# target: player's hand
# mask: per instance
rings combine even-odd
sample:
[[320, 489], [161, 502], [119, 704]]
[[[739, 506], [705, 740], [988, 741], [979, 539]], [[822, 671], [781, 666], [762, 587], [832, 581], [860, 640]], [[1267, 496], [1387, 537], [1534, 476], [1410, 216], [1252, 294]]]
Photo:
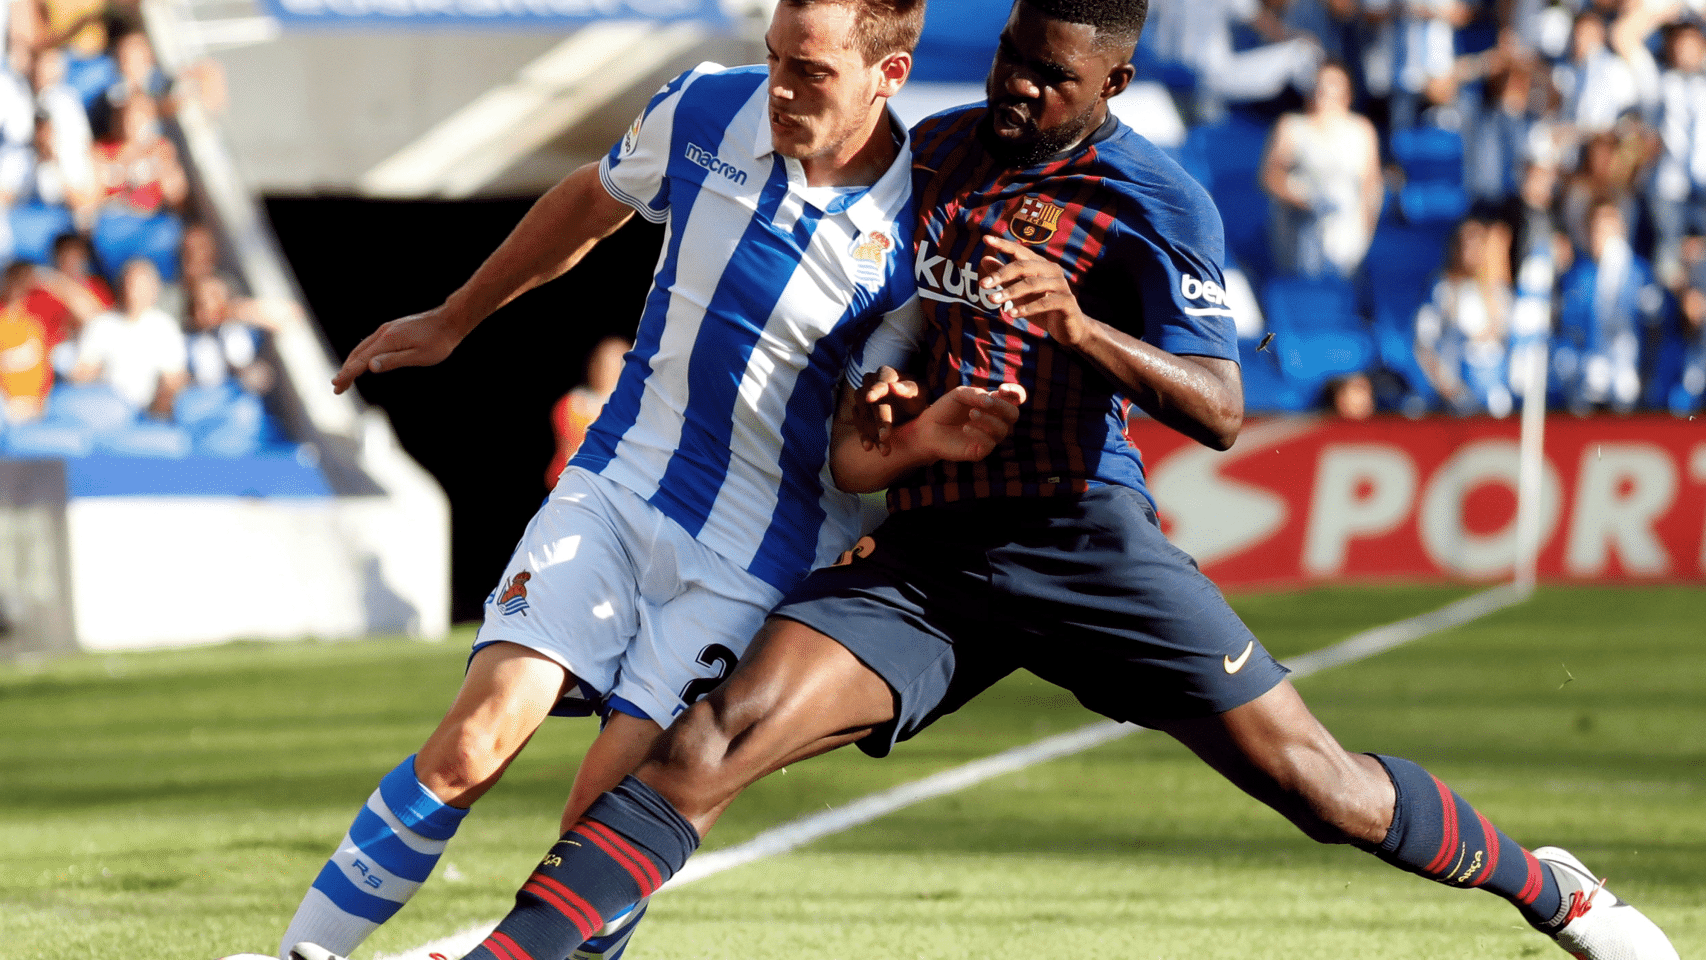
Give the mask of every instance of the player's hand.
[[970, 386], [956, 387], [932, 404], [919, 416], [899, 429], [895, 441], [919, 448], [933, 460], [975, 461], [985, 458], [1010, 434], [1026, 396], [1024, 388], [1017, 384], [1003, 384], [993, 392]]
[[1093, 322], [1081, 309], [1060, 265], [1039, 255], [1027, 245], [994, 235], [986, 235], [984, 241], [995, 254], [986, 254], [979, 262], [979, 284], [1004, 313], [1042, 324], [1050, 336], [1068, 346], [1075, 347], [1083, 341]]
[[451, 321], [443, 306], [385, 323], [357, 345], [332, 379], [335, 394], [343, 394], [362, 373], [387, 371], [399, 367], [434, 365], [447, 357], [466, 334]]
[[864, 450], [878, 449], [887, 454], [889, 436], [895, 426], [912, 420], [924, 412], [929, 405], [918, 383], [902, 377], [896, 369], [885, 365], [872, 374], [867, 374], [861, 387], [855, 394], [853, 416]]

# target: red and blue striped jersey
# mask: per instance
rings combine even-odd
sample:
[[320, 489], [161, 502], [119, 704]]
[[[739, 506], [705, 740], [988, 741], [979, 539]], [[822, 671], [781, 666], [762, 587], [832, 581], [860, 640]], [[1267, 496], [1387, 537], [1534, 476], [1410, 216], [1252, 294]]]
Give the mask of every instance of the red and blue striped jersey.
[[1224, 228], [1207, 193], [1158, 148], [1113, 117], [1070, 154], [1030, 167], [1009, 169], [987, 151], [978, 134], [985, 107], [959, 107], [925, 120], [914, 129], [914, 200], [918, 207], [914, 272], [926, 319], [919, 345], [923, 380], [932, 399], [963, 383], [990, 389], [1009, 381], [1023, 385], [1029, 397], [1009, 438], [982, 462], [937, 462], [903, 477], [889, 489], [891, 510], [983, 497], [1070, 495], [1096, 484], [1120, 484], [1147, 493], [1139, 453], [1124, 436], [1130, 401], [1115, 384], [1076, 352], [1052, 342], [1043, 325], [1002, 314], [977, 285], [978, 263], [989, 251], [982, 238], [990, 234], [1018, 239], [1062, 266], [1085, 314], [1171, 353], [1237, 360], [1236, 333], [1221, 274]]

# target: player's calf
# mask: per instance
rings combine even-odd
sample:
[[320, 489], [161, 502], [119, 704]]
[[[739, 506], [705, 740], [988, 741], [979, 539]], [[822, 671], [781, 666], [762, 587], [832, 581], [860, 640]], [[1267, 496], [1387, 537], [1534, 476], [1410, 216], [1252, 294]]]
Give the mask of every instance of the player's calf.
[[341, 843], [323, 867], [298, 908], [282, 940], [279, 955], [288, 960], [291, 947], [300, 942], [313, 942], [337, 955], [346, 955], [403, 906], [430, 874], [468, 811], [446, 805], [415, 777], [413, 755], [388, 773], [357, 815]]
[[664, 799], [639, 780], [631, 777], [593, 803], [584, 817], [553, 846], [517, 894], [515, 907], [468, 957], [477, 960], [537, 960], [567, 957], [576, 947], [601, 934], [609, 920], [650, 895], [681, 867], [699, 843], [699, 834]]

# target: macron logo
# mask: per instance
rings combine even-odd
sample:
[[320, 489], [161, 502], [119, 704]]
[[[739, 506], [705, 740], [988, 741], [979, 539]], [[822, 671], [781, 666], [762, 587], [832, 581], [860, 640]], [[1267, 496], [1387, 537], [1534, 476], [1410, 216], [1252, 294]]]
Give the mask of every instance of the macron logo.
[[747, 173], [734, 165], [721, 159], [713, 152], [689, 141], [684, 150], [684, 158], [689, 162], [704, 169], [714, 175], [720, 176], [738, 185], [746, 185]]

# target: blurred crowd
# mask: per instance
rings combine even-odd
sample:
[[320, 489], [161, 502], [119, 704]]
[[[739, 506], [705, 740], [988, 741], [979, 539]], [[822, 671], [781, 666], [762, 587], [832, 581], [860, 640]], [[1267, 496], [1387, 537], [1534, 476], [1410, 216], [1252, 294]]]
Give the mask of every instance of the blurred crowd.
[[188, 104], [217, 113], [223, 106], [222, 76], [210, 61], [169, 78], [159, 66], [135, 5], [94, 0], [14, 0], [0, 5], [7, 54], [0, 75], [0, 378], [0, 452], [17, 456], [71, 456], [99, 452], [147, 456], [246, 455], [280, 438], [265, 401], [277, 381], [268, 357], [272, 310], [263, 309], [221, 265], [221, 238], [197, 212], [205, 208], [185, 161], [175, 117]]
[[1192, 129], [1179, 158], [1213, 193], [1227, 222], [1229, 258], [1248, 280], [1263, 319], [1244, 322], [1246, 383], [1251, 409], [1294, 410], [1326, 405], [1352, 416], [1379, 409], [1508, 415], [1520, 401], [1537, 366], [1544, 363], [1551, 405], [1572, 411], [1666, 409], [1685, 416], [1701, 408], [1706, 386], [1706, 24], [1698, 0], [1236, 0], [1155, 4], [1139, 60], [1143, 73], [1168, 85]]

